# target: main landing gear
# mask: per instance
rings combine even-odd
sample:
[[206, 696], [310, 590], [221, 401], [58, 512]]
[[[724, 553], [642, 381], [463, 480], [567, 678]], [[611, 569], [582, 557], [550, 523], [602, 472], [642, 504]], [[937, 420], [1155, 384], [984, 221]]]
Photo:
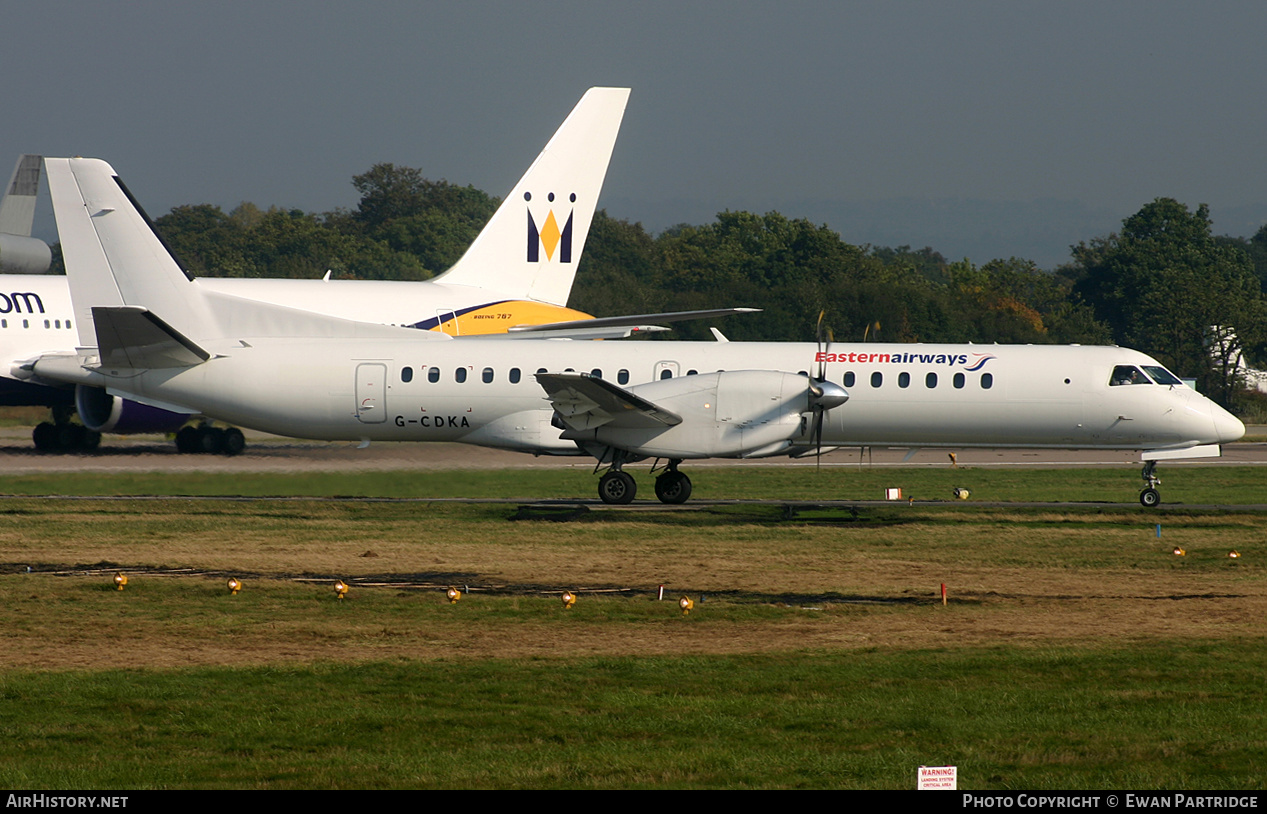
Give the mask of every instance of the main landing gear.
[[1155, 477], [1156, 461], [1147, 461], [1141, 471], [1141, 475], [1146, 484], [1139, 497], [1140, 503], [1145, 507], [1151, 508], [1160, 504], [1161, 500], [1160, 495], [1156, 488], [1161, 482], [1159, 477]]
[[97, 448], [101, 440], [101, 434], [82, 425], [71, 422], [72, 408], [54, 407], [52, 411], [53, 421], [40, 423], [33, 429], [32, 440], [36, 449], [42, 452], [55, 452], [59, 453], [92, 451]]
[[230, 456], [240, 454], [245, 448], [246, 443], [242, 432], [235, 427], [217, 428], [206, 423], [198, 425], [186, 425], [176, 435], [176, 445], [179, 452], [187, 454], [222, 454]]
[[[633, 477], [623, 471], [623, 459], [612, 462], [611, 468], [599, 479], [598, 492], [600, 499], [605, 503], [613, 505], [626, 505], [633, 501], [637, 491], [637, 484]], [[682, 504], [688, 500], [692, 492], [692, 485], [689, 477], [677, 469], [680, 460], [671, 460], [666, 469], [655, 479], [655, 495], [664, 504]]]

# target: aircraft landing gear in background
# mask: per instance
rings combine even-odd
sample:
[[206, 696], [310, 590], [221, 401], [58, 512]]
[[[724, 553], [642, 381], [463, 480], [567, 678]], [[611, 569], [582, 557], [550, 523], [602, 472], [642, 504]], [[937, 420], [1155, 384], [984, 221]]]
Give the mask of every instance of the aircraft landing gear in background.
[[245, 448], [245, 438], [238, 428], [217, 428], [205, 423], [200, 425], [187, 425], [176, 433], [176, 445], [179, 452], [186, 454], [222, 454], [230, 456], [240, 454]]
[[1151, 508], [1160, 504], [1161, 500], [1159, 492], [1155, 487], [1161, 483], [1159, 478], [1155, 476], [1156, 461], [1147, 461], [1140, 473], [1147, 486], [1141, 491], [1139, 499], [1142, 506]]
[[91, 451], [99, 446], [101, 439], [100, 433], [71, 422], [70, 418], [73, 413], [73, 408], [63, 407], [52, 407], [53, 421], [41, 423], [34, 428], [32, 438], [35, 448], [40, 451], [61, 453]]
[[655, 485], [655, 492], [658, 499], [665, 504], [684, 504], [689, 498], [692, 491], [692, 485], [689, 477], [676, 469], [681, 460], [672, 460], [669, 464], [667, 470], [656, 478]]

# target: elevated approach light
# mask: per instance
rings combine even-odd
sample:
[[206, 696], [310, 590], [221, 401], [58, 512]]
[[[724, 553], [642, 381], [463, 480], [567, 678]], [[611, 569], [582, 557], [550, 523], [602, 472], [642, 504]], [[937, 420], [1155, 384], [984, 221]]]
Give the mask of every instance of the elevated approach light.
[[576, 601], [576, 597], [574, 593], [570, 591], [566, 591], [560, 596], [565, 610], [571, 609]]
[[683, 595], [679, 600], [678, 604], [684, 616], [689, 614], [694, 606], [693, 600], [688, 596]]
[[1187, 553], [1182, 547], [1176, 546], [1172, 553], [1176, 556], [1183, 556]]
[[114, 576], [113, 581], [118, 591], [123, 591], [128, 582], [128, 577], [120, 571]]
[[242, 586], [240, 581], [235, 577], [230, 577], [227, 581], [227, 587], [231, 595], [237, 595]]
[[462, 592], [454, 587], [449, 587], [446, 592], [446, 596], [450, 604], [455, 604], [462, 598]]
[[343, 600], [348, 592], [350, 587], [345, 582], [340, 579], [334, 585], [334, 589], [338, 600]]

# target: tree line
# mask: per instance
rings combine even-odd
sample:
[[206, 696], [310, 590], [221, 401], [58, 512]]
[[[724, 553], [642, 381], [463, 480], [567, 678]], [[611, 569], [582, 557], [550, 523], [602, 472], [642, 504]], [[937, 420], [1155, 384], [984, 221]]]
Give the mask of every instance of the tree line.
[[[730, 339], [759, 341], [814, 340], [820, 312], [836, 341], [1120, 344], [1149, 353], [1222, 404], [1241, 411], [1263, 409], [1264, 403], [1245, 389], [1234, 367], [1237, 352], [1267, 363], [1267, 225], [1251, 238], [1214, 237], [1208, 210], [1163, 197], [1146, 204], [1115, 232], [1071, 246], [1071, 262], [1051, 271], [1023, 258], [996, 259], [978, 266], [968, 260], [950, 261], [932, 248], [859, 246], [847, 243], [831, 228], [773, 212], [725, 211], [707, 225], [680, 224], [653, 236], [640, 225], [596, 212], [569, 305], [597, 316], [731, 306], [762, 307], [763, 314], [729, 318], [722, 327]], [[475, 188], [426, 179], [420, 170], [384, 163], [351, 180], [361, 199], [354, 209], [317, 214], [244, 203], [227, 213], [213, 205], [178, 206], [155, 222], [161, 234], [191, 273], [208, 276], [317, 278], [329, 271], [343, 278], [423, 280], [439, 274], [457, 260], [498, 206], [499, 200]], [[674, 330], [675, 339], [709, 339], [708, 325], [687, 323]]]

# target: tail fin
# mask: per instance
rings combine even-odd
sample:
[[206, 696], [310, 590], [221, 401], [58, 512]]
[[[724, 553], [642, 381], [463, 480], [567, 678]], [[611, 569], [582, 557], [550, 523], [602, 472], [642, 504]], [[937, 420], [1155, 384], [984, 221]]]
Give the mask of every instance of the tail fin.
[[628, 98], [629, 88], [593, 88], [588, 90], [456, 265], [434, 280], [439, 283], [487, 288], [509, 299], [530, 299], [565, 306], [582, 252]]
[[[201, 342], [239, 342], [245, 337], [323, 337], [394, 336], [404, 329], [336, 318], [205, 290], [185, 272], [154, 229], [153, 225], [109, 164], [98, 159], [79, 158], [63, 159], [47, 158], [45, 166], [64, 257], [80, 348], [109, 348], [134, 360], [192, 363], [201, 351]], [[96, 314], [106, 317], [97, 325]]]
[[0, 202], [0, 233], [27, 236], [31, 235], [39, 184], [41, 156], [26, 154], [19, 158], [3, 198]]
[[51, 266], [51, 251], [44, 241], [31, 236], [39, 184], [41, 156], [28, 154], [20, 156], [0, 203], [0, 274], [44, 274]]
[[135, 204], [110, 165], [98, 159], [76, 158], [47, 158], [45, 162], [81, 347], [95, 347], [98, 342], [91, 308], [141, 305], [188, 334], [213, 335], [206, 315], [191, 303], [193, 282], [158, 238], [145, 214]]

